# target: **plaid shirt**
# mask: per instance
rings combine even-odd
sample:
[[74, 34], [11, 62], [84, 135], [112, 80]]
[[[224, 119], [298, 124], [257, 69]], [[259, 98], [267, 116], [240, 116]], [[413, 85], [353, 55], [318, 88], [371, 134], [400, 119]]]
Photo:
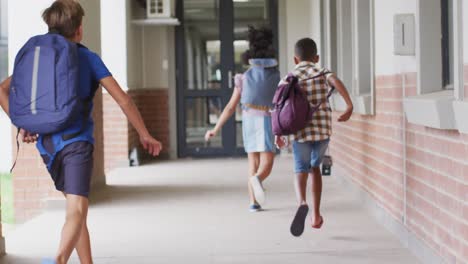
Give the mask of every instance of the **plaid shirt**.
[[299, 78], [299, 81], [302, 88], [307, 94], [307, 98], [312, 105], [316, 105], [321, 102], [323, 102], [320, 108], [314, 114], [309, 124], [303, 129], [295, 134], [291, 135], [289, 139], [299, 142], [318, 141], [329, 139], [332, 133], [332, 111], [327, 98], [330, 87], [328, 83], [328, 79], [333, 73], [312, 80], [300, 81], [311, 78], [329, 70], [320, 68], [312, 62], [300, 62], [292, 73]]

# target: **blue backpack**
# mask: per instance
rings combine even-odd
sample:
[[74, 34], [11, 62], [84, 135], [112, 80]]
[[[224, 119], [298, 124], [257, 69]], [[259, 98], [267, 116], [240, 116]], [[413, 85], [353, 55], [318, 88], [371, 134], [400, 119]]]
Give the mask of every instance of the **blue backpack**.
[[[30, 39], [19, 52], [16, 57], [9, 96], [10, 117], [14, 125], [29, 132], [44, 135], [60, 132], [74, 124], [83, 114], [88, 115], [88, 104], [78, 96], [79, 74], [78, 45], [57, 34], [49, 33], [44, 35], [36, 36]], [[77, 135], [67, 135], [64, 139], [71, 139]]]

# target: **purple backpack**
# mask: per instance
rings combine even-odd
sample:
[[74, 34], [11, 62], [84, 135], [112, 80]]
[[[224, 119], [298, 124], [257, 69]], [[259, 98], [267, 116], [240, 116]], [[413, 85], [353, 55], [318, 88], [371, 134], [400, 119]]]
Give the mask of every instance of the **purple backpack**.
[[[273, 101], [274, 107], [272, 113], [272, 126], [274, 135], [279, 136], [283, 136], [293, 134], [305, 128], [312, 118], [313, 114], [319, 109], [323, 102], [313, 106], [308, 101], [306, 93], [300, 87], [298, 78], [290, 73], [286, 79], [286, 83], [280, 85], [275, 94]], [[332, 72], [324, 72], [311, 78], [302, 80], [300, 81], [305, 81], [319, 78], [331, 73]], [[333, 87], [328, 94], [326, 99], [329, 99], [335, 89]]]
[[78, 97], [78, 73], [79, 67], [78, 46], [58, 34], [49, 33], [31, 38], [23, 47], [16, 56], [9, 97], [10, 117], [14, 125], [32, 133], [43, 134], [50, 134], [62, 131], [77, 121], [85, 110], [86, 103]]

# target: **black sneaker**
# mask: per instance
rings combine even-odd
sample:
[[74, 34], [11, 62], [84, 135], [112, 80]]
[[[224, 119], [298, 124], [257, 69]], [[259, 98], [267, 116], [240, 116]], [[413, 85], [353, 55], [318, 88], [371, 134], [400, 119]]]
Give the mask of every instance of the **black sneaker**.
[[309, 209], [308, 205], [304, 204], [299, 207], [293, 220], [290, 230], [292, 235], [298, 237], [302, 235], [304, 231], [305, 223], [305, 222]]

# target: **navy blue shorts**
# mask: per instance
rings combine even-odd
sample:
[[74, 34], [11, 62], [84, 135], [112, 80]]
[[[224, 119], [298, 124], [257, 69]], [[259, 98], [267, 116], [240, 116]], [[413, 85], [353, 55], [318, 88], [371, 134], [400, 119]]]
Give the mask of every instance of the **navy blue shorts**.
[[[94, 146], [88, 142], [75, 142], [68, 145], [57, 154], [49, 171], [57, 190], [65, 193], [87, 197], [89, 196], [92, 172], [93, 168], [93, 156]], [[54, 147], [50, 137], [44, 137], [43, 142], [42, 142], [45, 149], [49, 152], [53, 152]]]

